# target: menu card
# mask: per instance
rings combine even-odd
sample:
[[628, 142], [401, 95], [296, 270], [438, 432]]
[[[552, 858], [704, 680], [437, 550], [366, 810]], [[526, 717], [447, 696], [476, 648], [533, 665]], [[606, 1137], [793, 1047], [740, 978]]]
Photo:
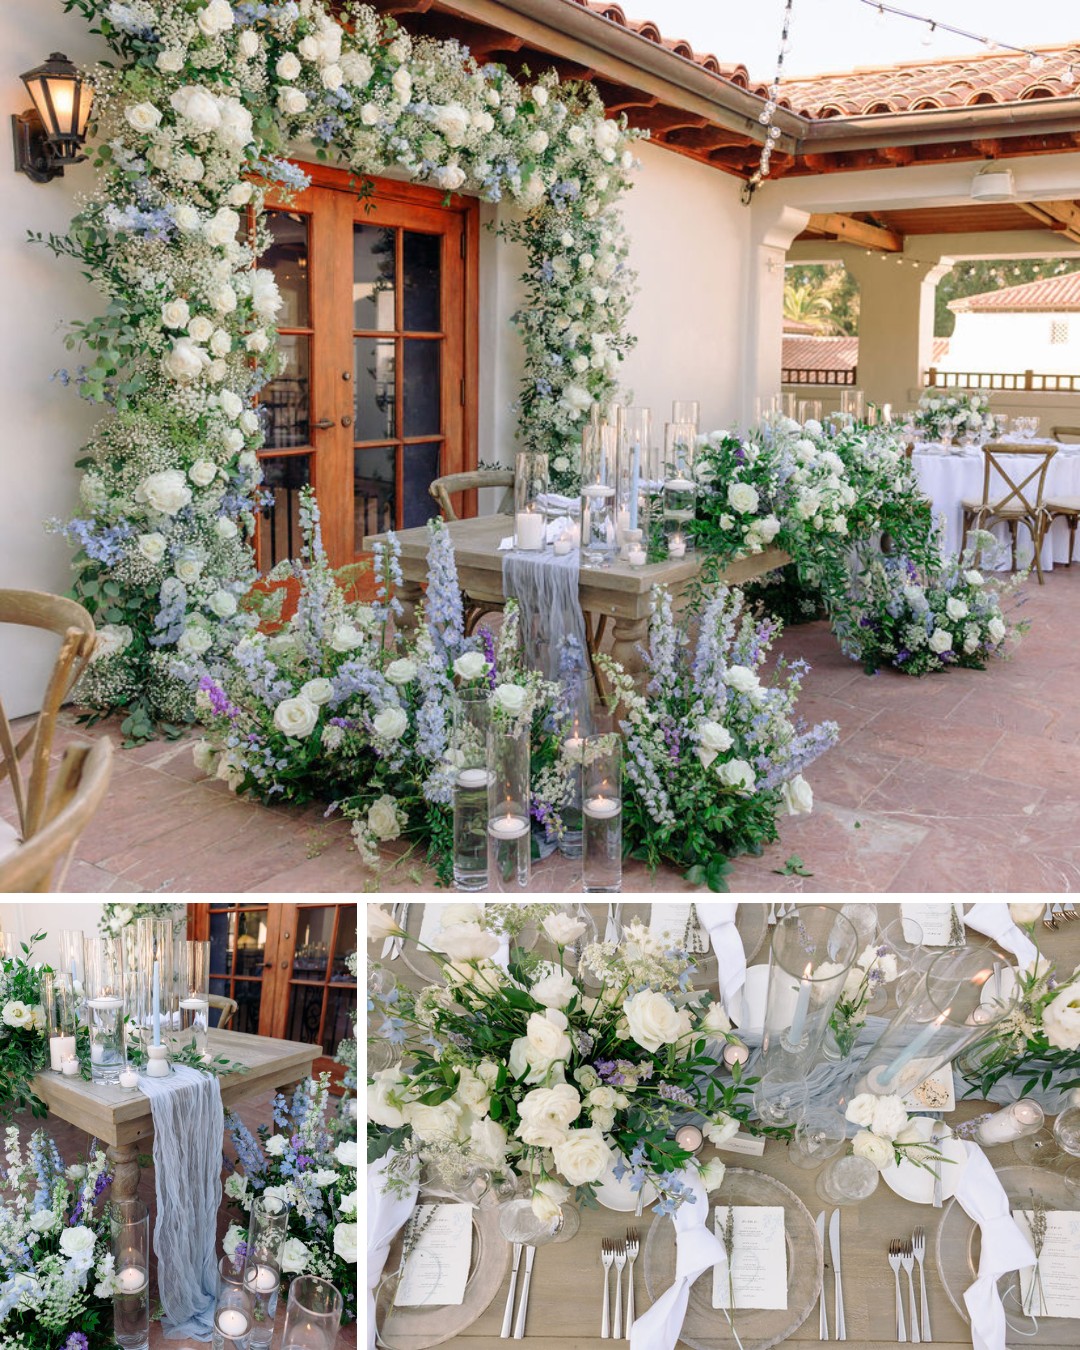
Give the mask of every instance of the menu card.
[[[942, 902], [938, 903], [901, 903], [901, 915], [904, 920], [914, 920], [921, 928], [923, 946], [948, 946], [952, 944], [957, 921], [960, 933], [964, 932], [963, 916], [964, 912], [963, 902]], [[904, 927], [905, 938], [910, 941], [915, 934], [905, 922]]]
[[[1041, 1292], [1046, 1306], [1041, 1306], [1039, 1286], [1035, 1279], [1035, 1267], [1020, 1270], [1021, 1306], [1036, 1317], [1080, 1318], [1080, 1282], [1077, 1278], [1077, 1254], [1080, 1249], [1080, 1211], [1046, 1211], [1046, 1234], [1039, 1257], [1039, 1273], [1041, 1277]], [[1030, 1211], [1013, 1210], [1013, 1218], [1030, 1241]]]
[[[733, 1289], [735, 1309], [788, 1309], [787, 1254], [785, 1236], [784, 1211], [783, 1206], [735, 1206], [734, 1210], [733, 1245], [730, 1273], [725, 1264], [714, 1266], [712, 1304], [715, 1309], [731, 1307], [730, 1295]], [[723, 1241], [729, 1206], [717, 1206], [714, 1219], [716, 1236]]]
[[708, 931], [701, 922], [692, 903], [673, 903], [664, 902], [651, 904], [650, 931], [676, 947], [682, 948], [687, 940], [687, 931], [691, 921], [691, 910], [694, 909], [699, 954], [709, 951], [710, 941]]
[[[419, 942], [430, 948], [434, 944], [434, 940], [438, 939], [442, 932], [442, 915], [450, 902], [427, 902], [422, 907], [422, 920], [419, 935]], [[483, 902], [478, 902], [481, 909], [483, 909]]]
[[951, 1063], [938, 1068], [927, 1078], [917, 1085], [903, 1097], [903, 1104], [908, 1111], [939, 1111], [950, 1112], [955, 1109], [956, 1104], [953, 1072]]
[[419, 1234], [406, 1260], [395, 1298], [395, 1304], [402, 1307], [459, 1305], [463, 1302], [471, 1264], [472, 1246], [472, 1205], [458, 1203], [418, 1204], [413, 1221]]

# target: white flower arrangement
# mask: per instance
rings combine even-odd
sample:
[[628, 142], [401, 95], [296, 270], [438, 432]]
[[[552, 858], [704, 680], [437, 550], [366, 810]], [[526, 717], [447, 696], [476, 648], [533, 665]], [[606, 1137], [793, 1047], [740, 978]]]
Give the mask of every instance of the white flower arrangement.
[[981, 439], [996, 434], [996, 424], [993, 416], [989, 411], [989, 397], [972, 390], [958, 390], [948, 393], [926, 390], [920, 397], [914, 424], [932, 438], [940, 438], [943, 434], [956, 435], [971, 432]]

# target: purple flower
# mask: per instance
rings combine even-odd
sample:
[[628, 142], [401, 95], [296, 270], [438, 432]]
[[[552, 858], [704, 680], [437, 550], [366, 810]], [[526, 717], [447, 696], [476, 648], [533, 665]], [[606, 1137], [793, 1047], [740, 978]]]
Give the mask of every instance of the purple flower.
[[89, 1341], [86, 1335], [78, 1330], [70, 1334], [64, 1344], [64, 1350], [88, 1350]]

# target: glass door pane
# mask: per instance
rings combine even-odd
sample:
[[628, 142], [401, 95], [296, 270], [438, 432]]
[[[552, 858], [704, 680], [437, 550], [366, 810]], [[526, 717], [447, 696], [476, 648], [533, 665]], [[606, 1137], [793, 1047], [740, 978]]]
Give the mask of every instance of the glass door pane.
[[229, 1029], [258, 1035], [261, 1012], [261, 998], [265, 965], [269, 915], [266, 907], [252, 908], [235, 905], [211, 908], [209, 918], [210, 956], [210, 994], [233, 998], [239, 1005]]

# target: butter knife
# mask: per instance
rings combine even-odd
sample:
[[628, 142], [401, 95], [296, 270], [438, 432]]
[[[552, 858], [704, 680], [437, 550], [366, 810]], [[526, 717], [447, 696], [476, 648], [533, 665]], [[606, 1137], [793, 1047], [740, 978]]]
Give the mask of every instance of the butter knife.
[[829, 1339], [828, 1330], [827, 1311], [825, 1299], [824, 1269], [825, 1216], [823, 1210], [815, 1219], [815, 1224], [821, 1245], [820, 1274], [821, 1283], [819, 1299], [819, 1340], [825, 1341]]
[[834, 1319], [835, 1339], [839, 1341], [847, 1339], [844, 1315], [842, 1283], [840, 1229], [841, 1210], [835, 1208], [829, 1223], [830, 1252], [834, 1271]]
[[[933, 1160], [933, 1174], [934, 1178], [933, 1195], [933, 1208], [941, 1208], [943, 1203], [943, 1190], [941, 1164], [941, 1158], [939, 1157]], [[939, 1144], [943, 1137], [944, 1131], [944, 1124], [942, 1118], [934, 1118], [929, 1141], [931, 1145]]]
[[522, 1249], [522, 1243], [516, 1241], [513, 1246], [512, 1270], [501, 1330], [500, 1337], [504, 1339], [510, 1338], [513, 1324], [514, 1302], [520, 1261]]
[[524, 1281], [522, 1287], [513, 1334], [513, 1339], [520, 1339], [524, 1338], [532, 1269], [537, 1247], [530, 1245], [527, 1249]]

